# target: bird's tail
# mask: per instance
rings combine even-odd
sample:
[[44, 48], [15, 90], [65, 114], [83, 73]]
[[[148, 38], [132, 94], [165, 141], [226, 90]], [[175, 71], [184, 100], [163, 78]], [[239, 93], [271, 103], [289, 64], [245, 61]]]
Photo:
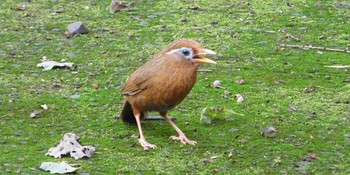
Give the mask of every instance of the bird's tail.
[[[127, 101], [125, 101], [125, 103], [120, 115], [120, 120], [121, 118], [122, 122], [130, 124], [136, 124], [136, 120], [134, 115], [133, 112], [131, 104]], [[143, 112], [141, 114], [140, 113], [141, 119], [145, 117], [144, 113]]]
[[135, 116], [134, 116], [131, 104], [127, 101], [125, 101], [125, 103], [120, 115], [120, 118], [124, 123], [135, 124], [136, 122]]

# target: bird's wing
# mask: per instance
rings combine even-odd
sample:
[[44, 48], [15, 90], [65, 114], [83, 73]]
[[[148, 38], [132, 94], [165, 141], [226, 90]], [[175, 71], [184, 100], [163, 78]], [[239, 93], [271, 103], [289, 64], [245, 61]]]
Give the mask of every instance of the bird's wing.
[[[124, 86], [124, 88], [122, 92], [122, 95], [127, 95], [132, 96], [137, 94], [143, 90], [146, 89], [145, 83], [141, 83], [146, 81], [146, 79], [139, 79], [143, 77], [141, 75], [140, 78], [134, 78], [134, 76], [131, 80], [130, 77], [128, 78], [127, 82]], [[132, 76], [135, 75], [134, 73]]]
[[146, 89], [151, 83], [152, 85], [152, 77], [156, 76], [156, 72], [157, 72], [155, 69], [157, 63], [158, 63], [156, 59], [152, 59], [136, 70], [127, 80], [124, 86], [122, 91], [122, 95], [124, 95], [133, 96]]

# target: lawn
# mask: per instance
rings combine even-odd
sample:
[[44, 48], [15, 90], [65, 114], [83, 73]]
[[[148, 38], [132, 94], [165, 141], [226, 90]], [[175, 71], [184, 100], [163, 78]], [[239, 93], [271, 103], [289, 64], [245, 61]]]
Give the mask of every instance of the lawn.
[[[350, 153], [350, 68], [330, 68], [325, 66], [350, 65], [350, 53], [311, 49], [283, 48], [280, 44], [321, 47], [344, 50], [350, 48], [350, 1], [317, 1], [295, 0], [287, 1], [267, 0], [262, 2], [257, 0], [217, 1], [193, 0], [174, 1], [140, 0], [128, 10], [110, 14], [106, 9], [111, 1], [27, 0], [2, 0], [0, 6], [0, 174], [50, 174], [39, 169], [40, 163], [49, 161], [79, 164], [78, 174], [294, 174], [350, 174]], [[181, 38], [191, 38], [219, 54], [214, 59], [218, 65], [204, 65], [200, 68], [211, 71], [199, 71], [196, 84], [186, 99], [168, 114], [177, 118], [176, 123], [189, 138], [197, 141], [197, 146], [183, 145], [168, 138], [177, 133], [164, 121], [143, 121], [144, 134], [149, 142], [157, 145], [156, 149], [144, 151], [137, 141], [138, 131], [136, 126], [124, 124], [114, 117], [120, 113], [123, 103], [121, 88], [129, 75], [138, 67], [154, 56], [171, 41]], [[45, 156], [49, 148], [57, 145], [64, 134], [72, 132], [78, 135], [83, 145], [94, 145], [97, 153], [90, 159], [75, 160], [68, 156], [61, 159]], [[70, 69], [55, 69], [46, 71], [36, 66], [44, 58], [60, 62], [72, 62], [76, 65]], [[64, 35], [68, 25], [81, 20], [90, 33], [69, 38]], [[212, 123], [204, 123], [199, 120], [204, 107], [220, 110], [211, 111]], [[274, 137], [263, 136], [260, 132], [272, 125], [278, 132]], [[221, 81], [222, 88], [214, 88], [210, 85], [216, 80]], [[245, 100], [238, 104], [235, 94], [241, 94]], [[236, 79], [244, 79], [244, 84], [237, 84]], [[29, 117], [34, 112], [38, 114], [36, 118]], [[41, 108], [45, 104], [49, 106], [47, 110]], [[99, 89], [92, 85], [98, 83]]]

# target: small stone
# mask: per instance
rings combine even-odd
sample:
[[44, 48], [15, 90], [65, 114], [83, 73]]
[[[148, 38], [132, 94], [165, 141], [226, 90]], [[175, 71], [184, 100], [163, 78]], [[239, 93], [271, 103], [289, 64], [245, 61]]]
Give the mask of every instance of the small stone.
[[64, 32], [65, 37], [68, 39], [72, 37], [73, 36], [70, 32], [66, 31], [67, 32]]
[[227, 131], [232, 132], [236, 132], [240, 130], [236, 128], [232, 128]]
[[85, 27], [81, 21], [79, 21], [68, 25], [67, 28], [69, 33], [74, 34], [84, 34], [88, 33], [88, 29], [86, 28]]
[[234, 118], [230, 117], [225, 120], [228, 122], [233, 122], [234, 120]]
[[38, 111], [34, 111], [30, 114], [30, 118], [39, 118], [42, 116], [38, 115], [41, 113]]

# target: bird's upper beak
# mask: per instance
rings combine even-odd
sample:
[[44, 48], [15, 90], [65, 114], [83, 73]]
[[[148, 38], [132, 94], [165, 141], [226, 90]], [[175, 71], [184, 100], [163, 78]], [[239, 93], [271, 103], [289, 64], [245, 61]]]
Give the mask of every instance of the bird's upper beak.
[[201, 49], [198, 54], [198, 55], [202, 56], [196, 59], [193, 59], [197, 62], [204, 63], [216, 64], [216, 62], [210, 59], [204, 57], [201, 55], [205, 55], [212, 56], [217, 54], [213, 51], [208, 49]]

